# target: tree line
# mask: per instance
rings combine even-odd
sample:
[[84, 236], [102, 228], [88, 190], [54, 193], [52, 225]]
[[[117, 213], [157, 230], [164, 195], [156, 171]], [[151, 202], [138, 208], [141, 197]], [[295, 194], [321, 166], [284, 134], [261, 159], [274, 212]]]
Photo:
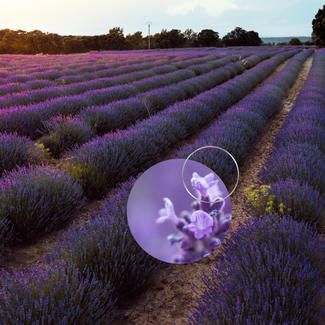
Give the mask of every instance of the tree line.
[[[91, 36], [62, 36], [55, 33], [46, 33], [36, 30], [29, 32], [21, 30], [16, 31], [8, 29], [0, 30], [0, 53], [9, 54], [35, 54], [39, 53], [50, 54], [56, 54], [79, 53], [92, 51], [109, 50], [133, 50], [144, 49], [148, 47], [148, 36], [143, 36], [140, 31], [124, 36], [123, 28], [117, 27], [113, 27], [107, 34]], [[257, 46], [263, 44], [257, 32], [253, 31], [247, 31], [239, 27], [237, 27], [222, 38], [219, 37], [219, 33], [210, 29], [204, 29], [197, 33], [191, 29], [187, 29], [183, 32], [177, 29], [168, 30], [164, 29], [159, 33], [154, 34], [150, 38], [151, 49], [165, 48], [198, 47], [248, 46]], [[304, 45], [309, 45], [314, 44], [318, 46], [325, 46], [325, 4], [316, 14], [312, 22], [313, 31], [312, 34], [312, 41]], [[300, 39], [294, 38], [289, 43], [289, 45], [301, 45]]]
[[[91, 36], [63, 36], [53, 33], [46, 33], [36, 30], [29, 32], [21, 30], [16, 31], [8, 29], [0, 30], [0, 53], [7, 54], [35, 54], [39, 53], [52, 54], [82, 53], [84, 52], [104, 50], [135, 50], [148, 48], [148, 36], [144, 36], [139, 31], [125, 36], [122, 28], [118, 27], [113, 27], [107, 34]], [[221, 39], [218, 32], [210, 29], [204, 29], [197, 33], [190, 29], [188, 29], [183, 32], [177, 29], [172, 29], [168, 31], [164, 28], [160, 33], [156, 33], [150, 37], [150, 47], [154, 49], [192, 47], [212, 47], [235, 46], [254, 46], [261, 45], [262, 41], [256, 31], [247, 31], [237, 26], [233, 31], [230, 32]]]

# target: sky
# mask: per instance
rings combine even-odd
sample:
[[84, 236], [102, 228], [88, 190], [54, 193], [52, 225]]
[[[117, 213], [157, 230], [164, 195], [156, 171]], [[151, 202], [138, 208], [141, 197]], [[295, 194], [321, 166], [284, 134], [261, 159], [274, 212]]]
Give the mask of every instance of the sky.
[[216, 30], [221, 37], [238, 26], [248, 30], [256, 30], [261, 37], [301, 36], [310, 36], [312, 31], [311, 22], [318, 10], [324, 5], [324, 0], [271, 0], [267, 1], [255, 0], [121, 0], [57, 0], [53, 1], [43, 0], [0, 0], [0, 29], [9, 28], [15, 30], [20, 29], [30, 31], [37, 29], [46, 32], [51, 32], [63, 35], [95, 35], [108, 33], [109, 29], [115, 27], [123, 27], [125, 35], [137, 31], [142, 31], [143, 35], [147, 35], [147, 22], [151, 20], [151, 34], [159, 32], [163, 29], [179, 29], [183, 31], [188, 28], [192, 28], [196, 32], [206, 28]]

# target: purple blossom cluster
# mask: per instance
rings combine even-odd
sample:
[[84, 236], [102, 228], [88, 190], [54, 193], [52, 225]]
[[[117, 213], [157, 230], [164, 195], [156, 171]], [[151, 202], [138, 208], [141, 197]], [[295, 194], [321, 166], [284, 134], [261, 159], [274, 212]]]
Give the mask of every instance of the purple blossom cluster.
[[261, 177], [264, 183], [271, 184], [272, 193], [276, 195], [277, 199], [285, 205], [295, 219], [304, 221], [314, 225], [320, 230], [325, 226], [325, 200], [324, 196], [325, 190], [325, 109], [325, 81], [324, 77], [325, 71], [325, 50], [321, 49], [315, 53], [312, 66], [307, 79], [302, 88], [291, 111], [286, 119], [284, 124], [277, 136], [275, 140], [275, 149], [261, 173]]
[[323, 293], [320, 289], [324, 285], [322, 271], [325, 259], [324, 250], [317, 234], [304, 223], [296, 223], [291, 217], [281, 219], [277, 216], [266, 216], [262, 218], [254, 218], [237, 228], [230, 237], [225, 239], [216, 256], [211, 275], [203, 275], [200, 293], [195, 289], [197, 300], [190, 313], [188, 323], [192, 325], [221, 324], [319, 324], [324, 317], [321, 303]]
[[[76, 152], [71, 154], [70, 171], [78, 170], [76, 178], [82, 185], [87, 195], [92, 196], [100, 195], [104, 189], [111, 188], [117, 183], [125, 180], [143, 170], [165, 155], [182, 140], [195, 133], [204, 125], [216, 117], [224, 110], [242, 98], [287, 58], [293, 55], [297, 51], [292, 51], [279, 54], [259, 65], [213, 89], [203, 93], [189, 100], [178, 103], [128, 129], [114, 133], [109, 133], [102, 137], [97, 138], [81, 146]], [[224, 98], [219, 103], [215, 98]], [[225, 92], [229, 96], [224, 99]]]
[[178, 245], [180, 249], [180, 255], [173, 258], [173, 263], [189, 263], [194, 262], [211, 254], [212, 251], [219, 246], [225, 237], [230, 225], [231, 219], [231, 215], [224, 212], [225, 203], [218, 182], [214, 173], [210, 173], [204, 177], [200, 177], [197, 173], [193, 172], [191, 182], [192, 186], [198, 196], [198, 200], [193, 202], [194, 212], [184, 211], [178, 216], [176, 215], [172, 201], [168, 198], [164, 198], [165, 207], [159, 210], [160, 217], [155, 221], [158, 223], [163, 223], [167, 221], [173, 224], [174, 228], [174, 232], [167, 237], [171, 245]]

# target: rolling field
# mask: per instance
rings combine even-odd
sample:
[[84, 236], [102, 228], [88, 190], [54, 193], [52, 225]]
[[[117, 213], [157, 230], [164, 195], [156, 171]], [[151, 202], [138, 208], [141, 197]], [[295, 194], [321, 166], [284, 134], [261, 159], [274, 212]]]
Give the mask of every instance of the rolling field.
[[[320, 324], [324, 321], [325, 239], [325, 50], [304, 49], [299, 47], [264, 47], [207, 48], [152, 51], [97, 52], [85, 54], [32, 56], [0, 54], [0, 324], [287, 324]], [[238, 187], [232, 198], [233, 222], [227, 237], [213, 254], [196, 263], [170, 266], [153, 258], [140, 248], [131, 235], [127, 224], [126, 203], [133, 184], [146, 169], [163, 160], [186, 157], [197, 148], [209, 145], [219, 146], [229, 151], [238, 162], [241, 174]], [[200, 151], [193, 159], [208, 166], [220, 176], [229, 189], [236, 180], [236, 167], [223, 153], [212, 151]]]

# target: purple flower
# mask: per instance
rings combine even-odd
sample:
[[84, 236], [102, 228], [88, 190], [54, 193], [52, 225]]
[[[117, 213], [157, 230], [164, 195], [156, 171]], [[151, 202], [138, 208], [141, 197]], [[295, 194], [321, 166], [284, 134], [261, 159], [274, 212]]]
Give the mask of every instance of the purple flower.
[[208, 174], [204, 177], [200, 177], [198, 173], [194, 172], [191, 181], [193, 188], [197, 191], [200, 196], [200, 198], [204, 197], [208, 197], [210, 201], [214, 201], [218, 198], [220, 198], [221, 194], [222, 194], [218, 185], [219, 179], [218, 181], [213, 173]]
[[178, 219], [175, 213], [174, 207], [173, 204], [169, 198], [164, 198], [165, 208], [160, 209], [159, 212], [160, 217], [155, 221], [158, 223], [162, 223], [166, 221], [167, 220], [169, 220], [173, 222], [178, 222]]
[[185, 227], [194, 233], [194, 237], [197, 239], [200, 239], [209, 234], [212, 232], [213, 220], [213, 219], [209, 214], [202, 210], [197, 210], [192, 213], [191, 218], [191, 223]]

